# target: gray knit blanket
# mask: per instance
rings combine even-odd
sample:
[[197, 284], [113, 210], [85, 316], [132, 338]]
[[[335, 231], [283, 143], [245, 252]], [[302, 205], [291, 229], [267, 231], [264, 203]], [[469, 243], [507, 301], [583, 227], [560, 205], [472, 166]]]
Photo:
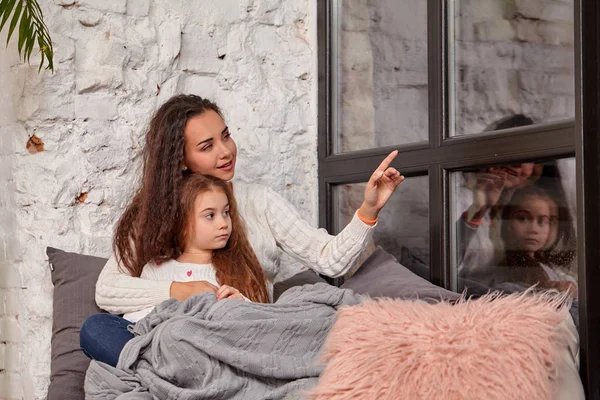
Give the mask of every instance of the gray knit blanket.
[[199, 294], [182, 303], [173, 298], [158, 305], [153, 312], [134, 326], [135, 337], [125, 345], [116, 368], [93, 360], [88, 369], [85, 382], [86, 399], [131, 399], [135, 400], [160, 399], [299, 399], [305, 391], [315, 385], [323, 368], [318, 362], [319, 352], [334, 321], [336, 310], [342, 306], [359, 304], [361, 295], [321, 283], [288, 289], [275, 304], [261, 304], [230, 300], [217, 301], [213, 293]]

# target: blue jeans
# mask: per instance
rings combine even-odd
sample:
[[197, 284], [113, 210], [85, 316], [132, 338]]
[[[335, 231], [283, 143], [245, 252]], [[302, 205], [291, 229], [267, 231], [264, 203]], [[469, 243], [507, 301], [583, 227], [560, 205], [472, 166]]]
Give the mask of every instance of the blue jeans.
[[103, 362], [116, 367], [120, 353], [127, 342], [135, 336], [126, 328], [133, 323], [114, 314], [95, 314], [86, 319], [80, 331], [80, 345], [85, 355], [92, 359]]

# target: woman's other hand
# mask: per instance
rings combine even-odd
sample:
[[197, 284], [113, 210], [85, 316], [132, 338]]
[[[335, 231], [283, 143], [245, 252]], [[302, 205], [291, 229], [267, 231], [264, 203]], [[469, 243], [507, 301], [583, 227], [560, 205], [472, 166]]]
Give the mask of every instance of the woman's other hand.
[[525, 163], [508, 166], [488, 167], [485, 172], [476, 174], [476, 181], [473, 187], [473, 202], [467, 211], [467, 216], [469, 221], [476, 222], [480, 220], [487, 211], [494, 207], [501, 206], [510, 198], [515, 189], [525, 187], [536, 181], [539, 177], [531, 178], [534, 171], [538, 176], [542, 173], [541, 169], [533, 163]]
[[245, 300], [243, 296], [240, 291], [233, 287], [226, 285], [221, 285], [223, 286], [219, 287], [216, 293], [217, 297], [217, 300], [230, 299], [236, 299], [244, 301]]
[[190, 297], [197, 294], [206, 292], [211, 291], [215, 293], [217, 292], [218, 288], [214, 285], [206, 281], [191, 281], [187, 282], [172, 282], [170, 289], [170, 297], [175, 298], [181, 301], [185, 301]]
[[388, 201], [395, 190], [405, 179], [396, 169], [389, 166], [398, 154], [397, 149], [386, 157], [372, 175], [366, 185], [364, 200], [359, 210], [361, 216], [370, 220], [376, 220], [380, 211]]
[[480, 173], [477, 175], [476, 182], [473, 188], [473, 201], [467, 212], [468, 220], [470, 221], [479, 222], [485, 213], [497, 204], [505, 188], [505, 173], [501, 172], [490, 172], [488, 173]]

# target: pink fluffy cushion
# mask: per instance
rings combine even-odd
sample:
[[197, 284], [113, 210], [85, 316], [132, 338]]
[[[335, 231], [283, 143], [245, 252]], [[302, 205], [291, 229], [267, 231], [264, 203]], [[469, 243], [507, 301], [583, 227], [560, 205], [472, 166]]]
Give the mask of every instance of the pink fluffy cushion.
[[441, 303], [436, 304], [386, 299], [366, 302], [360, 305], [341, 309], [325, 344], [323, 360], [326, 366], [318, 385], [308, 395], [308, 399], [425, 399], [429, 400], [506, 399], [549, 399], [556, 380], [559, 349], [567, 345], [558, 328], [568, 312], [568, 303], [565, 298], [554, 293], [526, 293], [501, 297], [493, 293], [474, 300], [460, 300], [457, 304]]

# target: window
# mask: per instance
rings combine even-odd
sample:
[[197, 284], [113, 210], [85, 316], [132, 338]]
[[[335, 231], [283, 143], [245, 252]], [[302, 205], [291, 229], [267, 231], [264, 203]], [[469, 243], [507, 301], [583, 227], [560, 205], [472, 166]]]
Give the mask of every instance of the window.
[[[408, 177], [383, 212], [385, 222], [375, 232], [375, 243], [389, 251], [415, 272], [448, 289], [476, 291], [494, 285], [508, 290], [536, 281], [569, 292], [579, 302], [582, 361], [582, 375], [589, 394], [600, 391], [600, 353], [596, 335], [600, 332], [599, 297], [589, 289], [600, 284], [599, 273], [600, 257], [585, 244], [600, 242], [600, 213], [598, 209], [598, 116], [598, 47], [600, 6], [593, 0], [558, 1], [440, 0], [327, 0], [318, 3], [319, 73], [319, 181], [321, 226], [337, 233], [362, 201], [362, 187], [382, 159], [395, 148], [400, 152], [392, 165]], [[523, 262], [536, 266], [524, 271]]]

